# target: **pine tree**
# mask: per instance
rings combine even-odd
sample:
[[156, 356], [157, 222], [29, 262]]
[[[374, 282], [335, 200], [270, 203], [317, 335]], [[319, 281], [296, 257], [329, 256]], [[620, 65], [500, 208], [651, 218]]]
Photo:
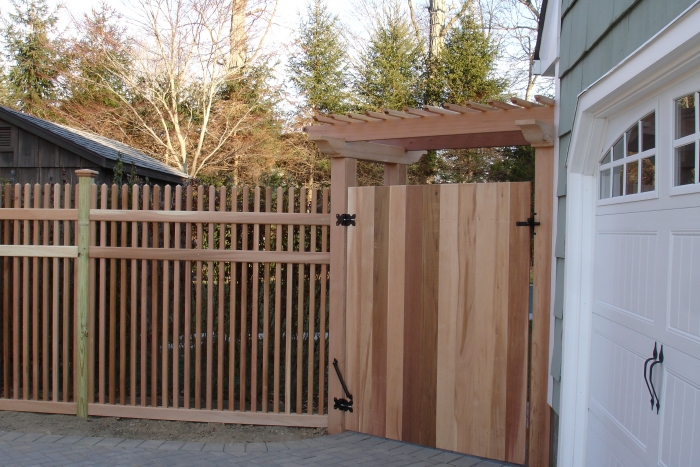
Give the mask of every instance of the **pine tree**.
[[400, 109], [407, 106], [414, 107], [421, 103], [422, 50], [411, 30], [411, 25], [398, 8], [387, 9], [387, 14], [376, 24], [366, 47], [361, 53], [354, 86], [361, 107], [372, 110], [387, 109]]
[[4, 37], [7, 58], [9, 63], [8, 81], [10, 94], [10, 102], [22, 110], [40, 115], [45, 113], [51, 101], [57, 98], [57, 82], [61, 67], [59, 43], [50, 37], [54, 33], [57, 20], [56, 12], [49, 9], [46, 0], [11, 0], [14, 11], [4, 23], [2, 33]]
[[295, 41], [296, 51], [290, 56], [288, 67], [291, 82], [304, 101], [304, 107], [314, 113], [339, 113], [348, 109], [348, 91], [347, 65], [348, 61], [345, 43], [342, 39], [339, 18], [330, 13], [325, 0], [311, 0], [307, 6], [306, 16], [302, 19], [298, 36]]

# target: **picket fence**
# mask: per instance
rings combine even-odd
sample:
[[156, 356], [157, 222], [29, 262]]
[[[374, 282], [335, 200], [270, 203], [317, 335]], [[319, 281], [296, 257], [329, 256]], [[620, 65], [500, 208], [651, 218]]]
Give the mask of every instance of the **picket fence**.
[[[2, 307], [0, 409], [73, 414], [80, 411], [81, 391], [80, 375], [86, 379], [87, 414], [96, 415], [175, 420], [327, 427], [329, 239], [329, 190], [197, 186], [97, 186], [84, 174], [80, 184], [91, 190], [88, 206], [82, 207], [89, 221], [88, 267], [83, 272], [79, 265], [79, 185], [4, 185], [0, 201], [0, 303]], [[81, 334], [79, 310], [79, 283], [87, 280], [86, 333]], [[80, 338], [85, 337], [86, 355], [81, 355]]]

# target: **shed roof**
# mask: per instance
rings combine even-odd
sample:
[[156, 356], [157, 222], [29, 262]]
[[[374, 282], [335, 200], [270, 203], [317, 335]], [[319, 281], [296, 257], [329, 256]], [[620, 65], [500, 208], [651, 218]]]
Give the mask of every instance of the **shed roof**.
[[185, 173], [151, 157], [123, 143], [95, 134], [31, 116], [6, 107], [0, 106], [0, 119], [34, 134], [95, 163], [102, 167], [112, 170], [120, 155], [124, 165], [132, 165], [138, 175], [179, 183], [190, 177]]

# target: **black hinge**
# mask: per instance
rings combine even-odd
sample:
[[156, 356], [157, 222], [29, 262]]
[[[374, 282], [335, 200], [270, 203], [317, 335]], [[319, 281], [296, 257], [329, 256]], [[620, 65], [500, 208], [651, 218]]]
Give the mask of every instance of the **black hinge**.
[[355, 224], [356, 214], [336, 214], [336, 220], [337, 218], [336, 225], [339, 226], [355, 226]]
[[335, 369], [340, 382], [347, 399], [343, 398], [334, 398], [334, 409], [338, 410], [345, 411], [353, 412], [353, 397], [349, 392], [343, 379], [338, 366], [338, 361], [334, 357], [333, 365]]
[[535, 219], [536, 213], [533, 213], [531, 217], [526, 220], [528, 221], [522, 221], [516, 222], [516, 226], [525, 226], [530, 227], [532, 236], [533, 235], [535, 235], [534, 227], [536, 226], [540, 226], [541, 224], [540, 222], [536, 222]]

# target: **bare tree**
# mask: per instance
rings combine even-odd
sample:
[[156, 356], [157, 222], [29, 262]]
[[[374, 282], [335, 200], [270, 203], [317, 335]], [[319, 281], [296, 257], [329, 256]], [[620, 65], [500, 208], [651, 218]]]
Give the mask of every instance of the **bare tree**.
[[[471, 6], [472, 0], [461, 0], [461, 4], [453, 4], [447, 5], [446, 0], [429, 0], [425, 6], [428, 16], [428, 59], [437, 58], [441, 53], [445, 40], [445, 38], [460, 16], [465, 15]], [[416, 36], [420, 41], [421, 33], [421, 28], [415, 10], [413, 0], [407, 0], [412, 22]]]
[[[129, 112], [136, 127], [152, 141], [152, 155], [193, 176], [208, 167], [222, 167], [225, 159], [233, 157], [231, 147], [237, 137], [258, 124], [254, 113], [264, 104], [262, 96], [256, 100], [245, 94], [245, 73], [232, 62], [232, 10], [238, 3], [227, 0], [137, 0], [142, 15], [135, 23], [137, 31], [134, 47], [135, 57], [128, 68], [113, 56], [110, 66], [129, 90], [127, 94], [114, 92]], [[246, 28], [245, 34], [249, 34], [250, 28]]]

